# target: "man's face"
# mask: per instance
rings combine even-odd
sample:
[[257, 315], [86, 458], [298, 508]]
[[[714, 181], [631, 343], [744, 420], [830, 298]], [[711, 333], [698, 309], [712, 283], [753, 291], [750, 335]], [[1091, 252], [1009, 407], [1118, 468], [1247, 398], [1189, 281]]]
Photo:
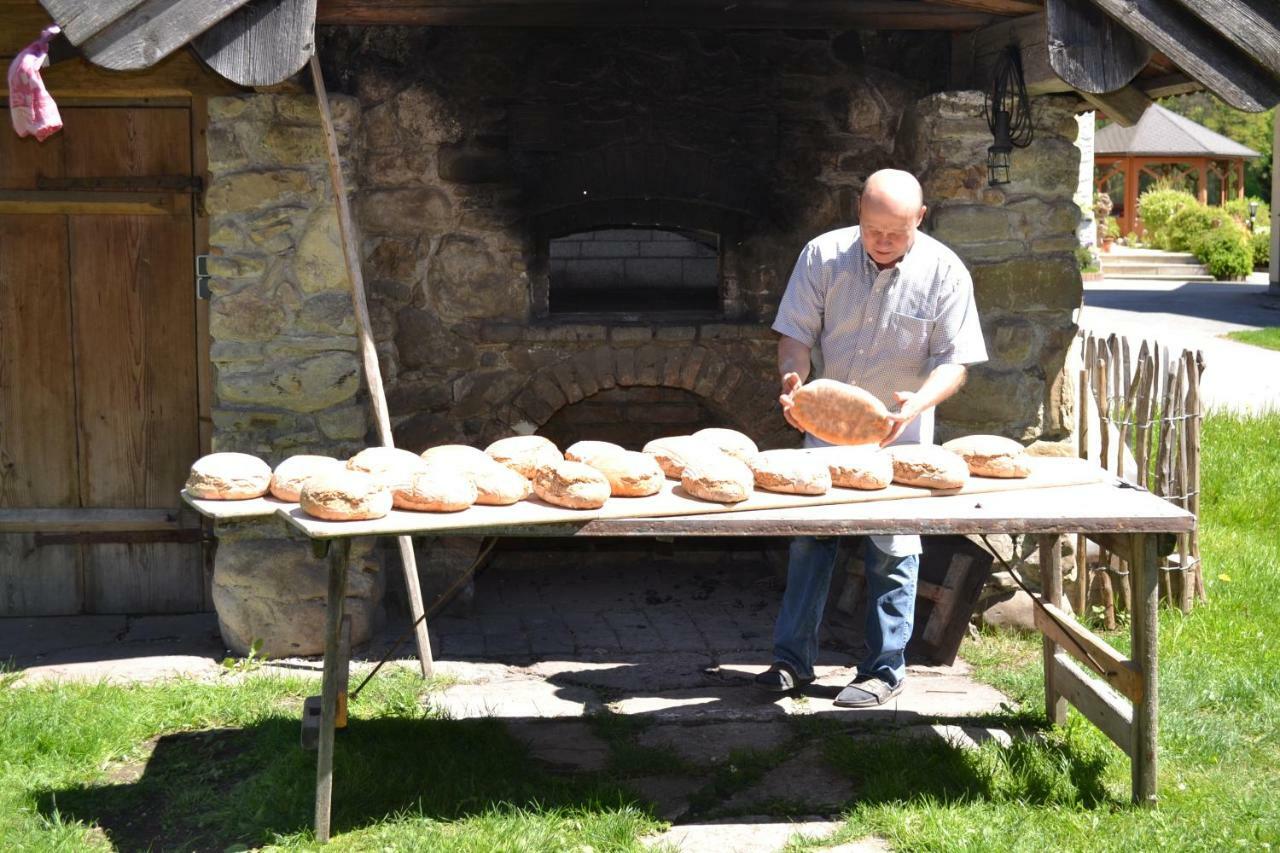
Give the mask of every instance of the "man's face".
[[892, 265], [901, 259], [912, 245], [916, 231], [925, 213], [924, 207], [913, 213], [894, 211], [877, 205], [867, 204], [860, 208], [861, 235], [868, 255], [880, 266]]

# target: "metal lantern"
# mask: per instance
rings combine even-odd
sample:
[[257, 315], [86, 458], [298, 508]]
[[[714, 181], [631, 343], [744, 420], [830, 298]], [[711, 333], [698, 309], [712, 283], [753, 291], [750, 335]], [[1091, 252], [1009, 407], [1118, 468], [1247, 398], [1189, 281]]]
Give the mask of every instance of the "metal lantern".
[[1029, 146], [1033, 139], [1033, 129], [1029, 98], [1025, 84], [1019, 49], [1011, 44], [1001, 54], [995, 65], [992, 84], [986, 95], [984, 110], [994, 142], [988, 149], [988, 183], [992, 186], [1009, 183], [1012, 148]]

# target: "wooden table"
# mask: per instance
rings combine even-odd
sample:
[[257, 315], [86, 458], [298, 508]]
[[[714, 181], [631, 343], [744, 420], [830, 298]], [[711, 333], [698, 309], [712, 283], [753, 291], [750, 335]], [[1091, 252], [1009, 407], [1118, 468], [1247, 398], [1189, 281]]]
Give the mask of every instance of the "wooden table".
[[[1158, 576], [1160, 556], [1173, 550], [1174, 535], [1194, 529], [1195, 516], [1148, 492], [1114, 480], [1082, 484], [973, 494], [929, 495], [852, 503], [706, 513], [651, 518], [617, 517], [447, 528], [439, 515], [403, 513], [375, 522], [328, 523], [309, 518], [293, 505], [262, 505], [253, 516], [248, 506], [189, 500], [200, 512], [213, 517], [259, 517], [273, 513], [309, 537], [319, 556], [327, 553], [329, 574], [315, 822], [316, 838], [328, 840], [332, 788], [334, 728], [338, 692], [340, 628], [352, 539], [361, 536], [449, 532], [453, 535], [617, 537], [852, 535], [881, 534], [1035, 534], [1039, 537], [1045, 609], [1037, 608], [1037, 624], [1044, 636], [1046, 713], [1052, 724], [1065, 724], [1068, 701], [1114, 741], [1131, 759], [1132, 799], [1137, 804], [1152, 805], [1156, 802], [1158, 681], [1157, 676]], [[1071, 613], [1056, 606], [1063, 596], [1057, 544], [1060, 534], [1084, 534], [1129, 561], [1133, 584], [1132, 657], [1128, 659], [1080, 624]]]

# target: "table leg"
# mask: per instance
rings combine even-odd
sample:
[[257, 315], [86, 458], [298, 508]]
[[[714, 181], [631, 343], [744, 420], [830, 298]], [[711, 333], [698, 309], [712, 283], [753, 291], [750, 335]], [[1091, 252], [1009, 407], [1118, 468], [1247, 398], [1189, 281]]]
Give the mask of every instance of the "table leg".
[[350, 537], [334, 540], [329, 552], [329, 571], [326, 616], [326, 629], [320, 728], [318, 744], [317, 774], [314, 827], [317, 841], [328, 842], [330, 834], [330, 826], [335, 728], [341, 664], [340, 660], [341, 630], [351, 543]]
[[1130, 570], [1133, 587], [1133, 611], [1131, 615], [1132, 659], [1140, 666], [1144, 682], [1141, 702], [1135, 703], [1133, 716], [1132, 799], [1136, 805], [1156, 805], [1157, 787], [1158, 620], [1159, 590], [1158, 584], [1159, 560], [1156, 535], [1132, 534]]
[[[1044, 600], [1056, 606], [1060, 605], [1062, 597], [1062, 579], [1058, 534], [1043, 534], [1038, 537], [1041, 583]], [[1066, 723], [1068, 702], [1058, 690], [1054, 674], [1054, 656], [1058, 647], [1047, 634], [1043, 639], [1044, 687], [1047, 719], [1051, 725], [1062, 725]]]

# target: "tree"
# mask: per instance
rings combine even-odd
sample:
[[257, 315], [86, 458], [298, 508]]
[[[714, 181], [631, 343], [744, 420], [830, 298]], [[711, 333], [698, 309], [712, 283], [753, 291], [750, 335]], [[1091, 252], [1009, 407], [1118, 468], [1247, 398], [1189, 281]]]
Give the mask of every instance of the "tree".
[[1275, 108], [1261, 113], [1251, 113], [1235, 110], [1207, 91], [1170, 97], [1159, 100], [1160, 105], [1241, 144], [1260, 152], [1260, 157], [1245, 162], [1245, 195], [1266, 199], [1270, 198], [1273, 155], [1272, 149]]

